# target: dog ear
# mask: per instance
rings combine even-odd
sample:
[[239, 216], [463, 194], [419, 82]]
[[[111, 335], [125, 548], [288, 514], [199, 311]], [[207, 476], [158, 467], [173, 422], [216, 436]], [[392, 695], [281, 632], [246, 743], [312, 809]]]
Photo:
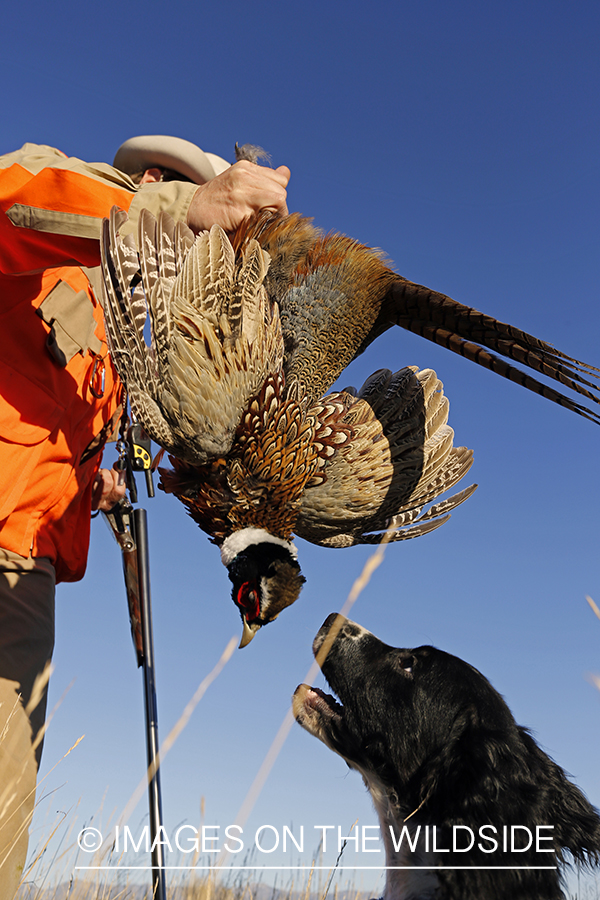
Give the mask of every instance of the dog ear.
[[512, 721], [497, 730], [483, 724], [476, 708], [472, 705], [457, 716], [444, 744], [435, 755], [426, 762], [417, 776], [421, 781], [421, 799], [431, 821], [446, 822], [461, 820], [473, 828], [486, 824], [499, 826], [520, 824], [534, 829], [536, 825], [554, 825], [554, 848], [560, 859], [563, 849], [570, 851], [576, 860], [592, 864], [600, 861], [600, 818], [597, 811], [574, 784], [570, 782], [564, 772], [537, 744], [529, 732]]
[[533, 738], [525, 728], [519, 727], [520, 736], [529, 756], [533, 761], [533, 767], [539, 774], [537, 785], [537, 803], [547, 811], [548, 824], [554, 825], [555, 845], [560, 858], [562, 849], [568, 850], [578, 862], [586, 864], [598, 864], [600, 860], [600, 817], [598, 811], [589, 802], [581, 790], [568, 779], [566, 774], [537, 744]]
[[508, 748], [504, 730], [495, 731], [482, 725], [476, 706], [469, 706], [457, 715], [446, 738], [435, 754], [425, 761], [414, 778], [421, 781], [421, 800], [425, 801], [429, 819], [438, 822], [448, 822], [454, 819], [461, 819], [473, 826], [495, 822], [492, 812], [505, 788], [503, 783], [515, 777], [515, 762]]

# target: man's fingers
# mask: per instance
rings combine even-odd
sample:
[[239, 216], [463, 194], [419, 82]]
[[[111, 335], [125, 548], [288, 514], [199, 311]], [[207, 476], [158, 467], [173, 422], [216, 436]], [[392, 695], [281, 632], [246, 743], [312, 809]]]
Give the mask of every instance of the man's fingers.
[[290, 169], [286, 166], [283, 165], [272, 171], [277, 174], [281, 175], [284, 180], [281, 182], [284, 187], [286, 187], [291, 177], [291, 173]]
[[281, 216], [286, 216], [289, 214], [287, 205], [284, 201], [281, 205], [277, 206], [265, 206], [260, 208], [271, 211]]
[[259, 209], [267, 209], [283, 216], [288, 214], [286, 188], [291, 176], [290, 169], [286, 166], [281, 166], [276, 169], [272, 169], [260, 166], [255, 174], [257, 180], [254, 206], [255, 212]]
[[114, 470], [100, 469], [97, 474], [92, 487], [92, 510], [98, 509], [107, 511], [125, 495], [126, 488], [125, 483], [124, 472]]
[[104, 483], [102, 475], [102, 470], [100, 470], [96, 476], [92, 486], [91, 505], [92, 510], [94, 511], [98, 509], [104, 488]]
[[196, 190], [188, 211], [188, 224], [195, 233], [210, 228], [214, 223], [218, 224], [228, 233], [232, 233], [242, 221], [262, 209], [269, 209], [281, 215], [287, 215], [286, 188], [291, 174], [287, 165], [273, 169], [261, 166], [242, 160]]

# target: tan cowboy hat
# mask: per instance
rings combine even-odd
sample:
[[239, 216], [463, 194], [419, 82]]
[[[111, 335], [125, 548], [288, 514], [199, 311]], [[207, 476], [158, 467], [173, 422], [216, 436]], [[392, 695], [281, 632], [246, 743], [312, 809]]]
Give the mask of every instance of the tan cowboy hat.
[[229, 162], [214, 154], [205, 152], [189, 141], [176, 137], [160, 135], [136, 136], [124, 142], [119, 148], [114, 159], [113, 166], [126, 174], [133, 175], [154, 167], [168, 168], [180, 173], [195, 183], [203, 184], [230, 167]]

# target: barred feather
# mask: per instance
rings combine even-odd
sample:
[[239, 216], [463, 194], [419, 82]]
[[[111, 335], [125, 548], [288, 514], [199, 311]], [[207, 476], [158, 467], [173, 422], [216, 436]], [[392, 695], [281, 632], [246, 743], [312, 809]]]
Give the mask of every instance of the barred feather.
[[[398, 529], [412, 521], [420, 514], [424, 506], [449, 489], [469, 470], [473, 454], [464, 448], [453, 448], [453, 430], [447, 426], [448, 405], [440, 382], [433, 371], [406, 368], [392, 375], [388, 370], [381, 370], [369, 377], [359, 392], [347, 392], [342, 401], [341, 421], [352, 428], [352, 439], [337, 446], [337, 451], [323, 466], [323, 479], [308, 484], [302, 498], [295, 528], [296, 533], [307, 540], [327, 546], [343, 546], [372, 541], [372, 533], [386, 530], [392, 520]], [[397, 540], [425, 532], [418, 529], [393, 538]], [[324, 399], [323, 404], [338, 398], [335, 394]], [[449, 502], [445, 512], [453, 507]]]
[[[162, 212], [157, 221], [147, 210], [142, 211], [138, 232], [139, 256], [131, 237], [122, 237], [118, 231], [128, 217], [115, 209], [104, 227], [104, 271], [109, 297], [106, 322], [117, 369], [128, 389], [133, 410], [151, 437], [177, 457], [199, 465], [229, 451], [246, 404], [260, 389], [269, 373], [282, 370], [283, 344], [277, 311], [268, 303], [262, 283], [268, 267], [268, 257], [255, 243], [245, 259], [236, 260], [229, 240], [218, 226], [192, 240], [190, 231]], [[147, 347], [131, 288], [140, 278], [151, 317], [151, 344]], [[236, 292], [240, 271], [246, 274], [243, 290]]]

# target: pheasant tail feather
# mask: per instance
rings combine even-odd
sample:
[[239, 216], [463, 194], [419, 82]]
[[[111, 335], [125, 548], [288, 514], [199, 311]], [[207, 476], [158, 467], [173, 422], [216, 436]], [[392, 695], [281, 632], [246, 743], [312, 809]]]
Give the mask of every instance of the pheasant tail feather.
[[559, 383], [596, 404], [600, 403], [599, 369], [571, 357], [532, 335], [484, 314], [420, 285], [398, 278], [391, 288], [382, 306], [381, 323], [387, 321], [382, 328], [395, 324], [449, 349], [482, 366], [592, 421], [600, 423], [600, 413], [572, 399], [512, 365], [496, 354], [512, 359]]

